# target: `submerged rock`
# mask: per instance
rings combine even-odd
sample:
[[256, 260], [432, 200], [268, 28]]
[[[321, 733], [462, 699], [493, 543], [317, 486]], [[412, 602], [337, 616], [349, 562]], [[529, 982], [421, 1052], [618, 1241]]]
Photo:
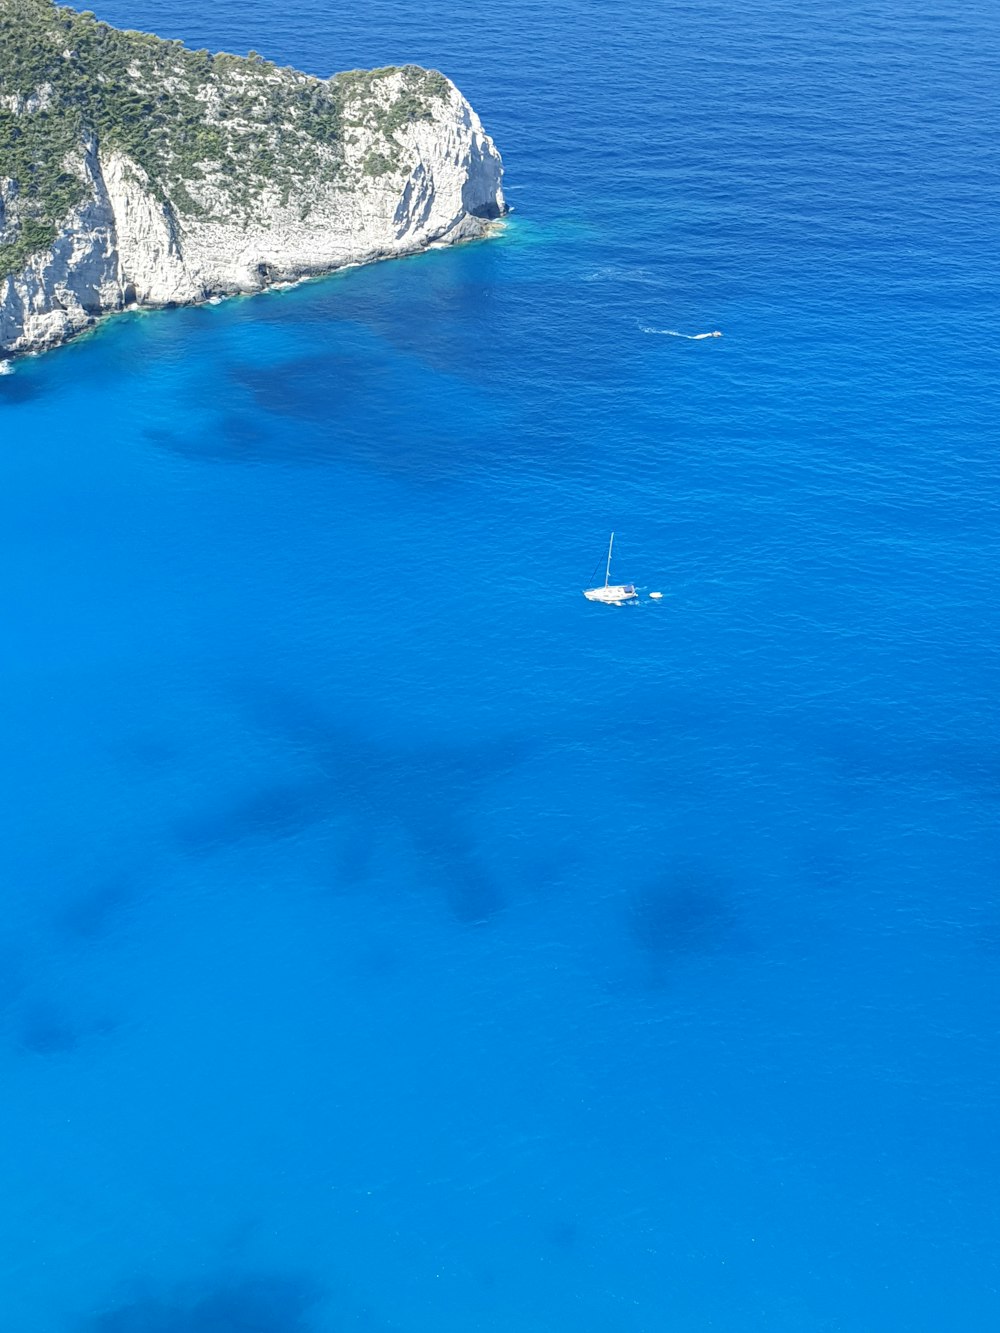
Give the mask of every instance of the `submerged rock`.
[[448, 78], [414, 66], [345, 73], [323, 80], [271, 64], [257, 56], [212, 55], [140, 33], [125, 32], [45, 0], [0, 0], [0, 355], [34, 351], [59, 343], [114, 309], [196, 302], [260, 289], [343, 267], [481, 235], [505, 212], [501, 158], [473, 109]]

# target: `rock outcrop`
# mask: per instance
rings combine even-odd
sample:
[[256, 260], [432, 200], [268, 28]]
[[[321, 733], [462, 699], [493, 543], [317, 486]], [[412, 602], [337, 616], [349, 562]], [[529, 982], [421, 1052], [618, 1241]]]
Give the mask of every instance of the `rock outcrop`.
[[[270, 65], [259, 58], [214, 57], [139, 34], [120, 34], [87, 15], [51, 10], [66, 25], [103, 30], [101, 53], [110, 40], [139, 41], [144, 67], [129, 66], [129, 76], [149, 82], [151, 69], [161, 72], [163, 90], [156, 106], [156, 153], [145, 150], [133, 124], [121, 133], [99, 102], [86, 102], [74, 123], [76, 137], [62, 141], [49, 196], [39, 194], [37, 171], [11, 170], [3, 129], [25, 157], [19, 126], [40, 126], [36, 154], [52, 156], [52, 117], [70, 102], [60, 88], [60, 66], [48, 61], [45, 80], [25, 89], [23, 68], [10, 78], [0, 49], [0, 356], [39, 350], [62, 342], [106, 313], [131, 305], [162, 306], [263, 289], [269, 285], [483, 234], [505, 210], [500, 157], [472, 108], [449, 79], [416, 67], [363, 71], [321, 80]], [[71, 91], [83, 87], [78, 50], [67, 48], [58, 56], [75, 74]], [[50, 198], [74, 200], [68, 211], [45, 210]], [[0, 9], [39, 4], [44, 0], [0, 0]], [[102, 96], [109, 77], [106, 64], [97, 72]], [[44, 243], [24, 254], [31, 236]], [[178, 121], [176, 152], [170, 114]]]

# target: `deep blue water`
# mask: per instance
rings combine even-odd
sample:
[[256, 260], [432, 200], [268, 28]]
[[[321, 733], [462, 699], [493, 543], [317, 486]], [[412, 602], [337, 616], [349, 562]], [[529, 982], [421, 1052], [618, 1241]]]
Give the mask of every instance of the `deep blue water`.
[[[638, 1333], [994, 1330], [998, 1325], [998, 1013], [997, 490], [998, 166], [994, 73], [1000, 11], [993, 2], [698, 0], [683, 4], [366, 2], [356, 16], [316, 0], [102, 0], [107, 20], [323, 72], [411, 60], [442, 68], [469, 94], [504, 154], [513, 216], [503, 237], [217, 307], [126, 317], [0, 381], [0, 530], [4, 536], [5, 906], [0, 929], [0, 1327], [4, 1333]], [[619, 575], [665, 597], [616, 611], [579, 596], [615, 526]], [[692, 343], [643, 329], [724, 332]]]

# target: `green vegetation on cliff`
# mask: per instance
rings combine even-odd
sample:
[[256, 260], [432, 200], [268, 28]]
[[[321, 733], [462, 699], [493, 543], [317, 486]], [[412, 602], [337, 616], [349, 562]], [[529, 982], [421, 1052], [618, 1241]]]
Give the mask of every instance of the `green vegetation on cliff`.
[[[351, 72], [323, 80], [271, 64], [253, 53], [245, 57], [191, 50], [179, 42], [113, 28], [88, 13], [57, 7], [52, 0], [0, 0], [0, 277], [20, 269], [31, 254], [52, 244], [63, 219], [88, 191], [79, 171], [83, 145], [91, 140], [124, 153], [147, 174], [153, 190], [178, 213], [244, 214], [264, 190], [277, 189], [286, 200], [296, 182], [336, 179], [342, 166], [344, 138], [360, 125], [382, 137], [384, 148], [367, 156], [364, 174], [379, 175], [396, 169], [394, 133], [408, 121], [431, 116], [431, 101], [448, 92], [444, 76], [415, 67]], [[391, 98], [380, 94], [380, 82], [395, 72], [405, 75], [401, 91]]]

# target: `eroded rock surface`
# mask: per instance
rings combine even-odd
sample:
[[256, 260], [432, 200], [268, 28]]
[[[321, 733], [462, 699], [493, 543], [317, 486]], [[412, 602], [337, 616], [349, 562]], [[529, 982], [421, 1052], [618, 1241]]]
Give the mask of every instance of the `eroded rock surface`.
[[[130, 305], [161, 306], [256, 290], [352, 264], [418, 251], [430, 244], [481, 236], [505, 210], [500, 156], [473, 109], [454, 85], [440, 74], [411, 66], [315, 79], [259, 59], [210, 55], [141, 34], [120, 33], [86, 15], [55, 9], [45, 0], [0, 0], [1, 23], [27, 13], [52, 41], [44, 61], [26, 43], [20, 64], [8, 31], [7, 52], [0, 51], [0, 355], [34, 351], [60, 343], [105, 313]], [[151, 114], [149, 141], [129, 115]], [[44, 170], [26, 168], [29, 148]]]

